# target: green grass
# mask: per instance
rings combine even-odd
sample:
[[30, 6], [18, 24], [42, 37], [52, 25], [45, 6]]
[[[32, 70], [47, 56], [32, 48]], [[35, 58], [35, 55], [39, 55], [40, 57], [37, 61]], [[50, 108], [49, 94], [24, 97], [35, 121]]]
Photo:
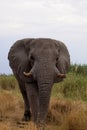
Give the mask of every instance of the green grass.
[[78, 75], [75, 73], [68, 73], [67, 78], [62, 82], [58, 84], [55, 84], [53, 88], [52, 94], [53, 98], [54, 96], [57, 97], [62, 96], [68, 98], [76, 99], [87, 100], [87, 76], [84, 77], [83, 75]]
[[60, 98], [62, 97], [74, 99], [79, 100], [77, 99], [81, 100], [85, 100], [86, 102], [87, 98], [87, 65], [78, 65], [74, 64], [76, 65], [71, 65], [69, 72], [67, 75], [67, 77], [68, 78], [64, 79], [64, 81], [57, 84], [54, 84], [53, 90], [52, 93], [52, 97], [56, 97]]
[[4, 89], [8, 89], [6, 90], [10, 89], [14, 89], [18, 87], [18, 84], [14, 76], [12, 75], [0, 75], [0, 88]]
[[[86, 102], [87, 98], [87, 65], [71, 65], [69, 72], [67, 75], [67, 78], [63, 80], [65, 81], [55, 84], [54, 84], [52, 92], [52, 98], [64, 98], [62, 97], [67, 98], [76, 99], [85, 100]], [[7, 90], [14, 90], [14, 89], [18, 91], [19, 91], [18, 86], [18, 85], [17, 81], [13, 75], [1, 75], [0, 78], [0, 88]]]
[[87, 76], [87, 65], [81, 65], [73, 64], [75, 65], [71, 65], [70, 68], [70, 72], [83, 75], [83, 76]]

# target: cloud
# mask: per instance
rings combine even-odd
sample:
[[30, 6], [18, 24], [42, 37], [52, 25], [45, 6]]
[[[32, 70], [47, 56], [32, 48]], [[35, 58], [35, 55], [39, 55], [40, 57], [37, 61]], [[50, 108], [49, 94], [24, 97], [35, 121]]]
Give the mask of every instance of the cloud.
[[[76, 11], [78, 10], [78, 5], [76, 8], [71, 4], [67, 3], [66, 4], [64, 0], [62, 1], [64, 2], [60, 2], [60, 0], [58, 0], [58, 3], [57, 0], [46, 0], [43, 2], [39, 0], [32, 0], [34, 1], [29, 0], [29, 1], [27, 0], [23, 1], [25, 0], [20, 1], [20, 0], [19, 1], [15, 1], [15, 4], [13, 0], [12, 2], [9, 0], [9, 2], [3, 4], [3, 6], [1, 5], [3, 13], [3, 14], [1, 13], [3, 21], [7, 20], [8, 21], [15, 21], [12, 23], [17, 22], [21, 22], [28, 21], [29, 23], [29, 19], [32, 23], [32, 21], [36, 20], [35, 21], [39, 20], [34, 18], [38, 17], [42, 19], [41, 23], [43, 21], [45, 17], [50, 19], [54, 18], [53, 19], [56, 21], [60, 19], [61, 19], [62, 22], [63, 20], [63, 18], [67, 17], [69, 20], [70, 14], [73, 18], [74, 15], [76, 15]], [[49, 8], [45, 5], [48, 4]], [[68, 19], [65, 19], [65, 23], [67, 20]], [[4, 16], [5, 14], [5, 18]], [[32, 19], [33, 17], [33, 20]]]
[[[6, 39], [3, 42], [3, 46], [7, 46], [5, 49], [3, 58], [2, 59], [2, 60], [4, 63], [7, 55], [8, 49], [13, 43], [15, 41], [18, 39], [26, 37], [49, 37], [57, 39], [65, 42], [68, 47], [70, 51], [71, 57], [71, 59], [74, 63], [76, 60], [79, 64], [80, 60], [83, 64], [83, 62], [87, 63], [86, 58], [86, 54], [87, 42], [87, 0], [7, 0], [9, 1], [4, 0], [0, 0], [0, 43], [2, 43], [2, 39]], [[2, 55], [1, 52], [3, 51], [0, 51], [0, 55]], [[1, 45], [0, 49], [3, 49]], [[77, 48], [78, 50], [78, 55], [77, 52]], [[2, 63], [2, 67], [3, 69], [3, 65]], [[82, 51], [79, 50], [83, 49], [82, 50]], [[4, 58], [5, 56], [5, 60]]]
[[[71, 35], [69, 34], [72, 33], [80, 31], [85, 32], [87, 27], [87, 10], [86, 5], [87, 7], [87, 1], [85, 0], [76, 0], [78, 1], [72, 0], [32, 0], [18, 0], [20, 1], [14, 0], [13, 1], [9, 0], [6, 2], [5, 0], [1, 0], [0, 9], [1, 10], [0, 13], [0, 34], [1, 36], [20, 35], [28, 35], [26, 34], [40, 35], [44, 33], [53, 33], [51, 34], [59, 33], [63, 32], [65, 36], [67, 31], [67, 35]], [[84, 12], [83, 10], [84, 8]]]

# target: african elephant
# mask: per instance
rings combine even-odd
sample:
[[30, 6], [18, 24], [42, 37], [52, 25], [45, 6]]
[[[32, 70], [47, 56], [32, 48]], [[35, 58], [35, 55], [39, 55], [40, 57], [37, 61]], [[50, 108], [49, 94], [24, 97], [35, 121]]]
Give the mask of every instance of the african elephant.
[[52, 39], [38, 38], [36, 39], [24, 39], [16, 41], [11, 48], [8, 55], [9, 63], [10, 67], [11, 67], [16, 78], [19, 84], [19, 87], [20, 89], [24, 100], [25, 108], [23, 119], [24, 120], [30, 120], [31, 116], [31, 112], [32, 113], [32, 118], [40, 130], [44, 130], [45, 121], [49, 105], [50, 98], [52, 87], [54, 83], [62, 81], [66, 76], [67, 75], [65, 75], [70, 65], [70, 56], [66, 46], [62, 42]]

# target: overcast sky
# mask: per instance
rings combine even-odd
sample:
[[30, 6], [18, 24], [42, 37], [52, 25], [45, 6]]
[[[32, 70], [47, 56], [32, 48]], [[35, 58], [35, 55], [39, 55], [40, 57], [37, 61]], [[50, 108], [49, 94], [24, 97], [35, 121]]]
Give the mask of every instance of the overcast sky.
[[71, 58], [71, 63], [83, 64], [87, 64], [87, 0], [0, 0], [0, 73], [11, 73], [11, 69], [9, 67], [7, 57], [9, 49], [13, 43], [17, 40], [22, 38], [39, 37], [47, 37], [56, 39], [64, 42], [67, 46], [69, 50]]

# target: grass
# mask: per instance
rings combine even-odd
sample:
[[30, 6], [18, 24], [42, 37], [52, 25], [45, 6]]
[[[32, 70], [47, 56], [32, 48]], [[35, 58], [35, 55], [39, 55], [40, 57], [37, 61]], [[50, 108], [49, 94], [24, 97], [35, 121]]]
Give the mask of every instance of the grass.
[[7, 90], [14, 89], [18, 87], [18, 84], [14, 76], [12, 75], [0, 75], [0, 88]]
[[[55, 98], [57, 99], [51, 99], [50, 104], [50, 105], [46, 121], [46, 130], [86, 130], [87, 128], [87, 106], [86, 102], [84, 102], [79, 100], [75, 101], [76, 100], [61, 98], [63, 99], [59, 99]], [[21, 100], [21, 96], [13, 95], [13, 93], [8, 91], [9, 90], [2, 90], [4, 91], [0, 92], [0, 129], [3, 130], [37, 130], [33, 122], [26, 123], [21, 121], [22, 116], [24, 107], [23, 105], [23, 101]]]
[[55, 97], [53, 96], [58, 97], [58, 96], [61, 97], [59, 96], [63, 97], [62, 96], [66, 98], [76, 99], [87, 100], [87, 75], [84, 79], [84, 76], [80, 75], [72, 74], [74, 73], [70, 73], [67, 75], [67, 79], [66, 79], [62, 82], [58, 84], [55, 84], [53, 88], [52, 96]]
[[[68, 74], [66, 79], [64, 79], [64, 81], [57, 84], [54, 84], [51, 97], [50, 105], [46, 121], [46, 130], [86, 130], [87, 128], [87, 74], [87, 67], [85, 64], [84, 66], [78, 65], [72, 65]], [[13, 75], [1, 75], [0, 78], [0, 129], [3, 130], [37, 130], [35, 126], [32, 121], [28, 123], [22, 122], [21, 121], [22, 116], [23, 114], [24, 106], [22, 97], [20, 91], [19, 91], [17, 82]]]

